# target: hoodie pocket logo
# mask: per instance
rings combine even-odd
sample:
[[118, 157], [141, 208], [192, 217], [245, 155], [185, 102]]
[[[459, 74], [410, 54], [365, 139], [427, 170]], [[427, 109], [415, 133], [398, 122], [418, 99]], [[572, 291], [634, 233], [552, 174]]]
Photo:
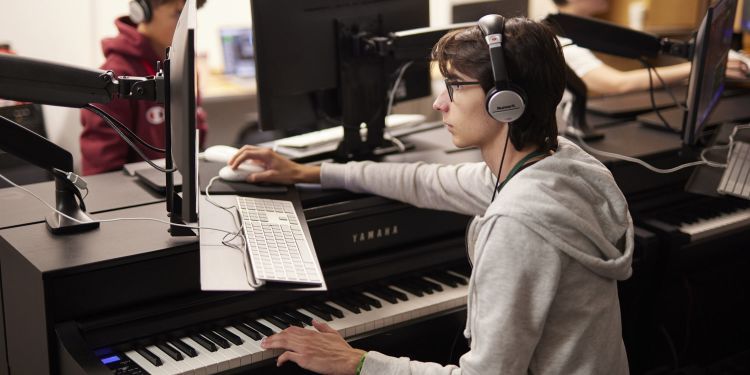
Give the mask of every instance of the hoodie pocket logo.
[[146, 119], [150, 124], [155, 125], [159, 125], [164, 123], [165, 119], [165, 111], [163, 107], [159, 106], [155, 106], [150, 108], [146, 112]]

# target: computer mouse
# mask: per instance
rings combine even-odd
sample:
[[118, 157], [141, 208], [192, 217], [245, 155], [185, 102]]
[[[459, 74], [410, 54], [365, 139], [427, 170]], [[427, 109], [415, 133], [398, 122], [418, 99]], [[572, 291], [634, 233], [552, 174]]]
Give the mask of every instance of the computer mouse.
[[229, 146], [221, 145], [217, 145], [215, 146], [211, 146], [206, 149], [203, 154], [204, 159], [208, 161], [222, 163], [227, 163], [230, 159], [233, 156], [239, 151], [237, 148]]
[[236, 170], [228, 166], [223, 167], [219, 172], [219, 176], [222, 180], [234, 182], [244, 182], [250, 174], [264, 171], [265, 170], [262, 166], [252, 163], [248, 162], [243, 162]]

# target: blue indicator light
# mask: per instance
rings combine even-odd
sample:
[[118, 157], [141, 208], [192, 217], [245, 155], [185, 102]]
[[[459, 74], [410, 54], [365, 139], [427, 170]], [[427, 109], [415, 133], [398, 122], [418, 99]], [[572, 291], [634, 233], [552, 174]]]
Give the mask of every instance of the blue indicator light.
[[104, 358], [101, 359], [102, 363], [106, 365], [107, 364], [118, 361], [121, 359], [120, 357], [115, 355], [116, 356], [112, 356]]

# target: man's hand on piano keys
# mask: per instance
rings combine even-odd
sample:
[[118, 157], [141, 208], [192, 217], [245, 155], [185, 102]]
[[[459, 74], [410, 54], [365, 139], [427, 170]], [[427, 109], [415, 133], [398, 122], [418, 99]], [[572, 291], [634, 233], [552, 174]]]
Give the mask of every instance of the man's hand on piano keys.
[[352, 348], [337, 331], [322, 322], [313, 320], [313, 325], [316, 330], [308, 329], [292, 326], [274, 335], [265, 338], [261, 343], [261, 347], [265, 349], [278, 349], [287, 350], [277, 358], [277, 366], [281, 366], [287, 361], [291, 361], [308, 370], [323, 374], [342, 375], [349, 375], [354, 374], [361, 358], [365, 351]]

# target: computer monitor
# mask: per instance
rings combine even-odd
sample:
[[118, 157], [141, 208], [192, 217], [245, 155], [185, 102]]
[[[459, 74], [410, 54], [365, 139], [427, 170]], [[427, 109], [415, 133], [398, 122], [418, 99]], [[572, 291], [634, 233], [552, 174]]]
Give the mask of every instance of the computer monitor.
[[452, 6], [452, 23], [475, 22], [483, 16], [489, 14], [500, 14], [507, 18], [514, 17], [523, 17], [527, 16], [528, 10], [528, 0], [491, 0], [487, 1], [480, 1], [456, 4]]
[[[390, 32], [429, 26], [429, 0], [376, 0], [362, 1], [340, 0], [251, 0], [256, 66], [260, 127], [264, 130], [280, 130], [284, 136], [339, 125], [347, 107], [342, 101], [360, 100], [353, 106], [378, 113], [371, 117], [385, 114], [386, 96], [376, 105], [363, 105], [368, 93], [365, 86], [373, 83], [360, 81], [361, 89], [355, 89], [357, 95], [343, 94], [340, 72], [344, 70], [339, 64], [340, 56], [354, 49], [340, 34], [342, 27], [354, 32], [369, 33], [385, 36]], [[400, 87], [396, 91], [396, 102], [431, 95], [429, 64], [426, 58], [424, 62], [415, 62], [406, 70]], [[392, 77], [404, 62], [390, 59], [385, 63], [384, 70]], [[391, 84], [394, 80], [387, 82], [373, 74], [365, 77], [382, 85]], [[360, 126], [359, 122], [348, 126]], [[375, 49], [383, 46], [371, 45]], [[430, 54], [427, 48], [425, 58]]]
[[749, 33], [750, 33], [750, 0], [743, 0], [742, 6], [742, 10], [741, 21], [740, 20], [742, 32], [743, 31]]
[[695, 145], [700, 142], [708, 118], [716, 106], [725, 88], [725, 74], [728, 55], [732, 40], [734, 18], [736, 10], [736, 0], [718, 0], [715, 4], [709, 7], [696, 35], [687, 98], [687, 112], [684, 118], [683, 135], [683, 142], [687, 145]]
[[255, 77], [255, 68], [254, 49], [252, 41], [252, 28], [221, 28], [220, 33], [224, 57], [224, 73], [230, 75], [235, 75], [241, 77]]
[[[168, 98], [165, 103], [167, 119], [170, 132], [167, 142], [171, 147], [171, 153], [174, 163], [182, 177], [182, 196], [181, 203], [172, 207], [171, 215], [177, 215], [184, 222], [198, 222], [198, 201], [199, 197], [197, 148], [196, 113], [195, 44], [196, 15], [197, 9], [195, 0], [187, 0], [178, 21], [165, 65]], [[168, 196], [168, 200], [174, 197]]]

